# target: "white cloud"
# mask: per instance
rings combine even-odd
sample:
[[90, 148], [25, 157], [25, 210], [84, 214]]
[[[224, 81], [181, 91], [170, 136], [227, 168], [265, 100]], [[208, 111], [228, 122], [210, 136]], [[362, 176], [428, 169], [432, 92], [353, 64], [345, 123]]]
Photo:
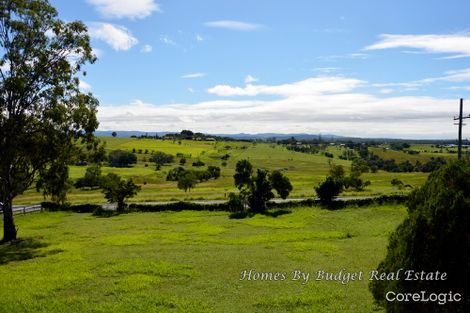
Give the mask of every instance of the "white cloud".
[[152, 52], [153, 49], [151, 45], [147, 44], [145, 45], [141, 48], [141, 52], [144, 53], [148, 53]]
[[196, 37], [196, 41], [200, 42], [204, 41], [204, 39], [201, 35], [197, 34]]
[[259, 79], [252, 76], [251, 75], [247, 75], [245, 79], [245, 83], [248, 84], [259, 81]]
[[128, 29], [122, 26], [105, 23], [93, 23], [90, 25], [89, 32], [91, 37], [101, 40], [105, 42], [112, 47], [115, 51], [126, 51], [128, 50], [138, 43], [138, 41], [131, 33]]
[[221, 20], [217, 21], [213, 21], [207, 22], [204, 25], [208, 27], [216, 28], [220, 28], [232, 30], [243, 31], [250, 31], [257, 30], [263, 27], [261, 26], [263, 25], [258, 24], [242, 22], [241, 21], [227, 20]]
[[177, 44], [166, 35], [161, 35], [160, 37], [160, 41], [165, 44], [168, 45], [175, 45]]
[[83, 92], [87, 92], [91, 91], [92, 88], [91, 85], [86, 82], [82, 80], [80, 80], [79, 83], [79, 89]]
[[[98, 113], [101, 129], [106, 130], [114, 129], [152, 131], [164, 130], [175, 131], [186, 129], [208, 133], [262, 133], [266, 132], [285, 133], [329, 133], [347, 136], [413, 138], [454, 138], [457, 133], [452, 119], [458, 108], [458, 100], [419, 96], [402, 97], [389, 95], [387, 88], [383, 88], [383, 93], [380, 97], [358, 91], [366, 82], [358, 79], [332, 76], [310, 78], [302, 81], [270, 86], [266, 85], [248, 85], [243, 88], [219, 85], [211, 89], [211, 93], [221, 96], [248, 95], [278, 95], [275, 99], [261, 100], [256, 98], [206, 101], [196, 103], [160, 104], [143, 103], [140, 99], [126, 105], [100, 106]], [[466, 71], [450, 71], [444, 77], [448, 79], [456, 79]], [[188, 87], [189, 92], [195, 91]]]
[[100, 14], [101, 14], [105, 17], [114, 18], [144, 18], [150, 15], [154, 12], [161, 11], [159, 5], [153, 0], [88, 0], [88, 2], [94, 6]]
[[203, 73], [197, 72], [199, 73], [192, 73], [181, 76], [181, 78], [189, 79], [196, 78], [200, 78], [205, 76], [207, 74]]
[[402, 88], [405, 90], [415, 90], [420, 87], [430, 85], [437, 82], [465, 82], [470, 81], [470, 67], [465, 69], [455, 70], [445, 72], [443, 76], [423, 79], [409, 82], [387, 83], [380, 83], [372, 84], [372, 86], [381, 88], [396, 87]]
[[348, 136], [419, 138], [455, 138], [455, 129], [452, 118], [457, 108], [456, 99], [438, 99], [430, 97], [395, 97], [381, 98], [359, 93], [349, 93], [332, 95], [312, 95], [267, 101], [251, 100], [236, 101], [232, 100], [222, 100], [203, 102], [192, 104], [179, 104], [157, 105], [135, 101], [125, 106], [100, 106], [98, 113], [101, 129], [106, 130], [112, 129], [154, 131], [160, 130], [179, 131], [184, 128], [209, 133], [261, 133], [265, 132], [288, 133], [330, 133]]
[[227, 85], [218, 85], [208, 89], [208, 92], [220, 96], [246, 96], [269, 95], [275, 95], [287, 97], [292, 96], [314, 95], [328, 93], [335, 93], [346, 92], [365, 84], [367, 82], [355, 79], [340, 77], [314, 77], [302, 81], [286, 84], [274, 86], [262, 85], [256, 85], [248, 84], [244, 87], [234, 87]]
[[470, 57], [470, 36], [466, 34], [456, 34], [438, 35], [434, 34], [424, 35], [406, 35], [386, 34], [382, 34], [378, 42], [364, 48], [367, 50], [373, 50], [397, 48], [412, 48], [422, 50], [428, 53], [437, 53], [452, 54], [451, 58], [462, 57]]

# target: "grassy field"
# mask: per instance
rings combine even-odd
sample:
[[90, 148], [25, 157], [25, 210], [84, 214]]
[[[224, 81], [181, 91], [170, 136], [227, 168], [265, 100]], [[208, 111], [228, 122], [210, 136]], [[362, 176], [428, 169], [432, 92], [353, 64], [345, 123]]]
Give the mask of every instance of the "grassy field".
[[[315, 275], [318, 270], [337, 272], [341, 270], [367, 272], [375, 268], [384, 255], [389, 232], [394, 229], [406, 215], [404, 206], [373, 206], [360, 208], [354, 207], [333, 211], [316, 208], [299, 208], [276, 217], [262, 215], [240, 220], [229, 219], [227, 213], [197, 212], [130, 213], [108, 218], [93, 217], [89, 214], [80, 214], [59, 212], [30, 214], [16, 219], [23, 241], [16, 246], [0, 245], [0, 312], [68, 312], [324, 312], [372, 312], [376, 309], [366, 280], [350, 282], [344, 285], [335, 281], [315, 281], [313, 276], [306, 284], [291, 280], [291, 271], [298, 270]], [[249, 269], [261, 272], [287, 272], [286, 281], [239, 281], [240, 273]]]
[[[352, 162], [337, 158], [345, 148], [328, 146], [327, 150], [335, 155], [333, 160], [319, 154], [308, 154], [290, 151], [280, 145], [264, 143], [234, 142], [180, 141], [104, 137], [107, 152], [118, 149], [130, 151], [135, 149], [138, 160], [137, 164], [129, 168], [119, 168], [103, 167], [103, 173], [115, 172], [125, 178], [132, 178], [142, 186], [142, 190], [132, 201], [138, 202], [149, 201], [216, 199], [226, 199], [229, 192], [235, 191], [233, 177], [236, 161], [247, 158], [255, 168], [264, 168], [270, 170], [282, 170], [290, 179], [294, 187], [290, 197], [315, 197], [313, 187], [326, 178], [329, 168], [328, 161], [343, 165], [348, 171]], [[195, 169], [190, 165], [197, 160], [202, 160], [207, 165], [221, 166], [221, 175], [219, 179], [198, 184], [196, 188], [187, 193], [178, 189], [175, 182], [169, 182], [165, 180], [167, 172], [178, 165], [178, 157], [175, 164], [162, 167], [160, 171], [155, 171], [155, 163], [149, 162], [149, 158], [154, 151], [161, 151], [175, 155], [180, 152], [188, 159], [184, 168]], [[426, 173], [389, 173], [381, 171], [375, 173], [365, 173], [363, 177], [373, 183], [363, 192], [346, 191], [341, 195], [371, 195], [390, 194], [398, 192], [390, 183], [393, 178], [397, 178], [414, 187], [422, 184], [427, 177]], [[102, 203], [106, 202], [100, 190], [81, 190], [73, 189], [67, 199], [73, 203]], [[418, 155], [409, 155], [402, 152], [386, 151], [376, 148], [383, 158], [396, 158], [401, 161], [405, 159], [426, 161], [431, 156], [437, 156], [441, 154], [423, 152]], [[44, 200], [41, 195], [32, 186], [25, 194], [15, 198], [15, 204], [38, 203]], [[84, 175], [86, 167], [82, 166], [72, 166], [70, 170], [70, 177], [74, 180]], [[221, 157], [226, 154], [230, 155], [226, 166], [222, 166]]]

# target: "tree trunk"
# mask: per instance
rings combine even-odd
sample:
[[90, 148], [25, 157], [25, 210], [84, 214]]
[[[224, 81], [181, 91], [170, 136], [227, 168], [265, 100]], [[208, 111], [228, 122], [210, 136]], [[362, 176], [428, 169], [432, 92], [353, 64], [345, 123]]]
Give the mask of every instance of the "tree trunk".
[[13, 212], [12, 201], [11, 199], [5, 199], [5, 201], [2, 206], [3, 210], [4, 232], [4, 234], [2, 242], [8, 242], [16, 240], [17, 236], [17, 231], [14, 222]]
[[117, 205], [117, 212], [123, 212], [124, 210], [125, 205], [123, 200], [118, 200]]

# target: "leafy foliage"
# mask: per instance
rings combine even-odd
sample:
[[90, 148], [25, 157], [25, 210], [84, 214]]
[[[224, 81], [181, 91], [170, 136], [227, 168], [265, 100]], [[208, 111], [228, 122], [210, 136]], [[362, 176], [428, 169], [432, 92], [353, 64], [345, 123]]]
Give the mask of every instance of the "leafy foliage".
[[117, 211], [123, 211], [125, 208], [125, 200], [134, 196], [141, 190], [141, 187], [135, 184], [132, 179], [127, 180], [121, 179], [121, 177], [113, 173], [109, 173], [105, 178], [102, 185], [104, 195], [107, 200], [111, 203], [117, 202]]
[[192, 171], [184, 171], [178, 178], [178, 185], [177, 183], [178, 188], [185, 191], [185, 192], [189, 191], [196, 186], [197, 182], [197, 178], [194, 172]]
[[[378, 266], [379, 272], [395, 272], [400, 268], [418, 271], [433, 272], [438, 271], [447, 273], [447, 280], [406, 280], [402, 278], [398, 280], [371, 281], [370, 288], [376, 301], [385, 307], [388, 312], [469, 312], [470, 304], [468, 278], [470, 274], [470, 176], [470, 160], [466, 159], [453, 162], [431, 174], [425, 184], [412, 192], [408, 205], [408, 216], [390, 237], [387, 256]], [[406, 293], [411, 292], [418, 292], [422, 290], [431, 293], [442, 293], [451, 291], [462, 294], [462, 302], [449, 302], [443, 305], [433, 302], [424, 304], [419, 302], [389, 302], [385, 300], [385, 294], [389, 291]]]
[[[98, 144], [93, 135], [93, 131], [97, 128], [96, 109], [98, 102], [91, 94], [85, 94], [80, 91], [78, 76], [83, 65], [95, 61], [85, 24], [78, 22], [65, 23], [59, 19], [57, 11], [45, 0], [2, 0], [0, 14], [0, 178], [1, 182], [0, 201], [4, 203], [4, 241], [16, 240], [16, 234], [11, 207], [12, 201], [16, 196], [23, 193], [38, 177], [46, 195], [50, 194], [59, 199], [63, 199], [67, 188], [67, 165], [79, 159], [85, 149], [92, 150], [97, 148]], [[57, 169], [60, 174], [56, 175], [49, 169]]]
[[288, 178], [278, 171], [274, 171], [270, 174], [267, 170], [257, 169], [256, 175], [252, 175], [252, 166], [250, 162], [246, 160], [240, 160], [236, 165], [236, 172], [234, 176], [235, 185], [240, 191], [237, 199], [233, 196], [233, 208], [238, 207], [244, 208], [244, 205], [241, 206], [237, 204], [239, 200], [242, 203], [247, 202], [251, 211], [258, 213], [266, 210], [268, 201], [275, 197], [271, 189], [275, 189], [284, 200], [292, 190], [292, 186]]
[[293, 187], [289, 179], [285, 176], [279, 171], [276, 170], [271, 173], [270, 178], [271, 184], [272, 186], [276, 191], [282, 199], [286, 199], [289, 194], [293, 189]]
[[253, 174], [253, 168], [251, 164], [248, 160], [241, 160], [237, 162], [235, 170], [236, 172], [234, 176], [235, 184], [235, 186], [239, 189], [243, 188], [243, 186], [247, 185], [250, 183], [252, 174]]
[[165, 153], [160, 151], [158, 151], [154, 154], [153, 159], [153, 160], [156, 164], [157, 171], [158, 170], [159, 170], [162, 165], [172, 163], [174, 162], [174, 156], [170, 154]]
[[80, 178], [75, 182], [74, 186], [77, 188], [95, 188], [100, 187], [103, 183], [103, 177], [102, 175], [101, 166], [97, 165], [94, 165], [87, 168], [84, 177]]
[[137, 162], [137, 157], [135, 154], [128, 151], [120, 150], [114, 150], [109, 153], [108, 160], [110, 166], [115, 167], [127, 167], [131, 165], [132, 164], [136, 164]]

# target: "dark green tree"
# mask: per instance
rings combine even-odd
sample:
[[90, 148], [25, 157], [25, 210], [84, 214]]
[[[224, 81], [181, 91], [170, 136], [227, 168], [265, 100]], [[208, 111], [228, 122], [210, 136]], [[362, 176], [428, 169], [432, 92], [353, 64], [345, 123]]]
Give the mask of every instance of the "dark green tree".
[[159, 170], [160, 170], [161, 166], [165, 165], [166, 164], [173, 163], [174, 161], [174, 156], [170, 154], [165, 153], [160, 151], [157, 151], [153, 156], [153, 160], [156, 164], [156, 169]]
[[272, 190], [272, 186], [269, 180], [268, 174], [267, 170], [257, 169], [257, 173], [256, 176], [252, 177], [249, 187], [248, 202], [251, 210], [258, 213], [266, 211], [266, 205], [268, 201], [274, 197]]
[[316, 192], [317, 195], [322, 203], [326, 204], [330, 203], [333, 199], [339, 195], [343, 189], [343, 184], [339, 181], [330, 176], [329, 176], [324, 180], [326, 181], [321, 182], [318, 186], [314, 188]]
[[274, 170], [270, 175], [270, 180], [271, 184], [274, 189], [282, 199], [286, 199], [290, 192], [292, 191], [293, 187], [288, 178], [288, 177], [284, 176], [280, 171]]
[[[80, 91], [78, 75], [82, 72], [82, 66], [95, 61], [86, 27], [80, 22], [65, 23], [59, 19], [57, 11], [45, 0], [2, 0], [0, 10], [0, 199], [2, 203], [4, 227], [3, 242], [16, 240], [17, 234], [12, 211], [12, 201], [17, 195], [22, 194], [37, 178], [42, 179], [49, 193], [62, 197], [60, 187], [65, 188], [67, 181], [67, 165], [77, 159], [80, 151], [79, 144], [88, 149], [95, 147], [93, 132], [97, 128], [96, 109], [98, 102], [91, 94], [85, 94]], [[51, 169], [60, 170], [60, 179], [56, 176], [51, 177]], [[55, 184], [47, 184], [48, 177], [55, 180]]]
[[103, 178], [101, 168], [101, 166], [97, 165], [93, 165], [89, 167], [86, 170], [84, 177], [80, 178], [75, 182], [74, 186], [77, 188], [99, 188], [103, 183]]
[[132, 164], [136, 164], [137, 162], [137, 157], [135, 154], [128, 151], [120, 150], [114, 150], [109, 153], [108, 160], [110, 166], [115, 167], [127, 167], [131, 165]]
[[185, 192], [189, 191], [196, 186], [197, 182], [197, 178], [193, 171], [185, 171], [185, 172], [181, 174], [178, 178], [178, 182], [177, 184], [178, 188], [185, 191]]
[[252, 174], [253, 174], [253, 168], [251, 164], [248, 160], [241, 160], [236, 163], [236, 168], [235, 170], [236, 172], [234, 176], [235, 184], [236, 187], [240, 190], [245, 186], [246, 186], [250, 183]]
[[275, 189], [281, 197], [285, 199], [292, 189], [289, 179], [279, 172], [275, 171], [270, 174], [267, 170], [257, 169], [256, 175], [253, 175], [253, 168], [250, 162], [246, 160], [239, 160], [236, 166], [236, 172], [234, 176], [235, 185], [240, 190], [239, 197], [240, 201], [248, 203], [251, 211], [258, 213], [266, 211], [268, 201], [275, 197], [271, 189]]
[[[453, 162], [430, 174], [425, 184], [411, 193], [408, 204], [408, 216], [390, 236], [386, 257], [378, 266], [378, 272], [397, 272], [400, 268], [408, 270], [447, 273], [446, 280], [406, 280], [403, 274], [400, 279], [392, 280], [375, 280], [371, 282], [370, 288], [376, 301], [389, 312], [470, 312], [470, 285], [468, 281], [470, 277], [470, 159], [462, 159]], [[418, 293], [424, 290], [427, 295], [434, 293], [438, 294], [451, 292], [462, 294], [462, 302], [451, 302], [441, 305], [436, 302], [408, 302], [386, 301], [386, 294], [390, 291], [397, 293]]]
[[113, 173], [109, 173], [103, 180], [102, 187], [105, 198], [111, 203], [117, 203], [117, 211], [120, 212], [124, 211], [125, 207], [125, 200], [134, 196], [141, 190], [141, 187], [135, 184], [132, 179], [124, 180], [119, 176]]
[[207, 172], [208, 172], [210, 177], [215, 179], [219, 178], [221, 174], [221, 170], [220, 167], [214, 166], [208, 166]]
[[113, 136], [111, 137], [116, 137], [117, 135], [117, 134], [114, 130], [111, 135]]

